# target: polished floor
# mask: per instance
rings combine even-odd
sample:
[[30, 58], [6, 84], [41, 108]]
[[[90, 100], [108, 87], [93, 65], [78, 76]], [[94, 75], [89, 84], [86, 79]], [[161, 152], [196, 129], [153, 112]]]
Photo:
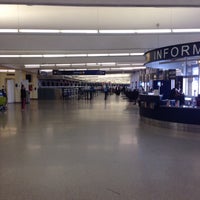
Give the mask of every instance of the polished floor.
[[200, 133], [185, 132], [149, 125], [141, 120], [138, 113], [138, 107], [120, 97], [111, 95], [106, 102], [100, 95], [91, 101], [85, 100], [45, 101], [31, 101], [31, 105], [26, 105], [26, 109], [22, 112], [19, 104], [9, 104], [7, 113], [0, 113], [0, 200], [200, 200]]

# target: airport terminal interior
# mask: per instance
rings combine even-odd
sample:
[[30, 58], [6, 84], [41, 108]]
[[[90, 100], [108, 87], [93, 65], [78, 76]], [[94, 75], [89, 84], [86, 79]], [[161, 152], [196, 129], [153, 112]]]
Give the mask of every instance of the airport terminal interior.
[[104, 0], [97, 1], [87, 0], [37, 0], [13, 0], [6, 4], [0, 0], [0, 136], [0, 200], [126, 200], [198, 200], [200, 195], [199, 187], [200, 183], [200, 161], [199, 157], [200, 147], [200, 46], [199, 38], [200, 30], [197, 20], [200, 16], [200, 1], [173, 1], [161, 2], [144, 0], [140, 1]]

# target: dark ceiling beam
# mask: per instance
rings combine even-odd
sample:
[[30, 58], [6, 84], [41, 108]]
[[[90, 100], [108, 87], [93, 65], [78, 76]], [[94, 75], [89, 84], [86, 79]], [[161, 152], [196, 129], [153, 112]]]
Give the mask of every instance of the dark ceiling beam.
[[100, 1], [89, 0], [42, 0], [0, 0], [0, 4], [23, 4], [32, 6], [33, 5], [40, 5], [59, 6], [97, 6], [116, 7], [200, 7], [200, 1], [196, 0], [190, 1], [187, 0], [177, 1], [170, 0], [166, 1], [161, 1], [153, 0], [152, 1], [146, 0], [98, 0]]

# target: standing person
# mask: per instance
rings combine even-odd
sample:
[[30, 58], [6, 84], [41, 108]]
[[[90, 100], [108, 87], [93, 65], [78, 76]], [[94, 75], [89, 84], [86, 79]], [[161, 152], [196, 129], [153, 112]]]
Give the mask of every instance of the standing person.
[[105, 97], [104, 95], [104, 100], [107, 100], [108, 93], [109, 91], [107, 90], [109, 90], [107, 85], [105, 83], [104, 87], [104, 91]]
[[7, 97], [7, 95], [4, 85], [2, 87], [2, 93], [4, 97]]
[[21, 88], [21, 107], [23, 111], [25, 109], [26, 97], [26, 91], [24, 86], [22, 83]]
[[90, 100], [92, 100], [93, 99], [94, 87], [92, 84], [90, 87]]

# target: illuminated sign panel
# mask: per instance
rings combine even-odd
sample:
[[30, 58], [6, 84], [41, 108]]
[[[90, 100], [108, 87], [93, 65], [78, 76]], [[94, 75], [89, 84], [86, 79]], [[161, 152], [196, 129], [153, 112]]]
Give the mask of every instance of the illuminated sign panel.
[[69, 71], [59, 70], [53, 70], [53, 75], [105, 75], [105, 71], [97, 70], [73, 70]]
[[188, 43], [176, 45], [164, 47], [152, 50], [145, 53], [146, 61], [147, 63], [152, 62], [163, 60], [177, 59], [180, 58], [194, 56], [200, 56], [200, 42], [195, 42], [193, 43]]

